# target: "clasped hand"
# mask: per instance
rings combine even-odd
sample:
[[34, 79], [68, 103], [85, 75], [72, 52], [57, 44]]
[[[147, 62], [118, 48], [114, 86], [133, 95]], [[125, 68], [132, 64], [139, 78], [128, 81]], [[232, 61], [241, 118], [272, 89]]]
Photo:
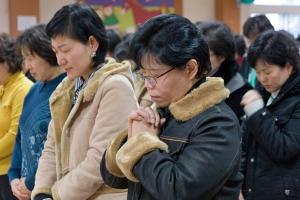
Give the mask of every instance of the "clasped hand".
[[129, 116], [128, 121], [128, 138], [130, 138], [136, 135], [146, 132], [158, 135], [160, 130], [160, 129], [165, 122], [165, 118], [160, 118], [159, 114], [151, 108], [149, 107], [145, 107], [147, 108], [140, 108], [136, 111], [132, 112]]
[[22, 179], [15, 179], [11, 182], [11, 186], [12, 190], [14, 196], [18, 198], [20, 200], [28, 200], [30, 199], [31, 191], [27, 189], [26, 185], [25, 184], [25, 178], [20, 178]]

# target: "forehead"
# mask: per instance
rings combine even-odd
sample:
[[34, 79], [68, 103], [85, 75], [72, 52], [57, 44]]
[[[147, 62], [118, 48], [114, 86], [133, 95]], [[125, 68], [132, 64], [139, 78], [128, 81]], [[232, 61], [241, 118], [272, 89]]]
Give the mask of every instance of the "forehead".
[[143, 66], [141, 66], [143, 70], [159, 70], [161, 69], [168, 68], [168, 66], [164, 64], [162, 64], [158, 58], [150, 54], [147, 54], [143, 55], [143, 56], [141, 60], [141, 65]]
[[21, 49], [21, 50], [22, 55], [29, 56], [27, 55], [32, 55], [35, 53], [33, 52], [26, 46], [22, 46]]
[[54, 48], [60, 48], [66, 45], [71, 43], [76, 42], [75, 40], [66, 35], [58, 35], [53, 38], [51, 38], [51, 43]]
[[259, 59], [256, 63], [255, 67], [256, 71], [263, 70], [270, 70], [277, 69], [281, 69], [278, 65], [274, 64], [270, 64], [265, 61], [261, 59]]

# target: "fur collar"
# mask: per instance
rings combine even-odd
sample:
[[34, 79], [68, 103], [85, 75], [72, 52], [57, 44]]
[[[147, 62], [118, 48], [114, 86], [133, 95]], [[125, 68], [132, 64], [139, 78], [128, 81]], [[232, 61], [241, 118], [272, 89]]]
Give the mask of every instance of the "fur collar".
[[[91, 80], [89, 80], [90, 83], [84, 88], [82, 92], [83, 94], [83, 102], [87, 102], [93, 100], [94, 96], [96, 93], [99, 86], [103, 81], [104, 79], [110, 75], [117, 74], [121, 74], [127, 76], [132, 83], [132, 78], [129, 78], [131, 76], [130, 63], [126, 61], [119, 63], [115, 62], [115, 60], [111, 58], [107, 58], [104, 66], [95, 73]], [[53, 103], [59, 98], [67, 95], [70, 99], [71, 101], [71, 98], [74, 94], [74, 89], [75, 81], [70, 80], [66, 77], [57, 88], [53, 93], [50, 99], [50, 103], [52, 104]]]
[[206, 82], [203, 83], [198, 87], [193, 90], [177, 102], [172, 103], [169, 107], [169, 109], [173, 116], [178, 120], [182, 121], [186, 121], [201, 113], [205, 111], [211, 107], [219, 103], [228, 97], [230, 93], [228, 89], [224, 87], [224, 82], [222, 78], [214, 77], [207, 77]]

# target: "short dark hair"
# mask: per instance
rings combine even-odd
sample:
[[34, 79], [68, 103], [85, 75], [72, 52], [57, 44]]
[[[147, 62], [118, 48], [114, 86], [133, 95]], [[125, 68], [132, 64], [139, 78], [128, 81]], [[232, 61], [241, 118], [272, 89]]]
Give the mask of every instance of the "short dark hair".
[[281, 31], [275, 31], [271, 30], [265, 32], [258, 36], [254, 43], [250, 45], [247, 58], [251, 66], [255, 67], [258, 60], [262, 60], [269, 64], [275, 64], [283, 68], [288, 63], [292, 66], [294, 71], [298, 71], [298, 68], [300, 63], [300, 59], [299, 50], [296, 43], [294, 39], [293, 39], [285, 33]]
[[236, 34], [234, 34], [235, 51], [238, 55], [243, 56], [245, 54], [246, 50], [246, 44], [244, 39], [242, 35]]
[[200, 32], [192, 22], [186, 18], [175, 14], [163, 14], [152, 18], [144, 23], [135, 34], [131, 42], [130, 49], [133, 54], [132, 56], [138, 67], [141, 67], [141, 61], [144, 55], [152, 55], [159, 63], [178, 68], [184, 68], [187, 62], [191, 59], [195, 59], [199, 66], [198, 77], [200, 78], [205, 76], [211, 69], [208, 46]]
[[128, 60], [133, 58], [131, 58], [130, 47], [131, 41], [134, 35], [132, 33], [130, 34], [126, 34], [119, 43], [116, 47], [113, 53], [114, 53], [114, 57], [118, 62], [122, 62], [124, 60]]
[[255, 38], [261, 33], [268, 30], [274, 30], [274, 28], [270, 21], [269, 20], [265, 15], [256, 15], [258, 16], [250, 17], [246, 20], [246, 21], [243, 26], [243, 33], [245, 37], [250, 38]]
[[111, 29], [107, 29], [106, 32], [107, 32], [108, 40], [108, 50], [112, 55], [113, 53], [115, 48], [118, 44], [119, 42], [120, 44], [121, 38], [120, 36], [115, 30]]
[[13, 38], [9, 35], [5, 33], [1, 33], [3, 34], [0, 34], [0, 63], [2, 63], [6, 62], [9, 68], [9, 73], [13, 74], [17, 72], [22, 70], [22, 58], [17, 52], [16, 43], [14, 38]]
[[221, 22], [217, 21], [206, 21], [208, 22], [203, 22], [198, 28], [200, 31], [204, 36], [204, 38], [208, 44], [210, 50], [214, 52], [214, 54], [218, 56], [222, 56], [227, 60], [232, 60], [234, 59], [235, 51], [235, 47], [233, 35], [229, 27], [225, 24]]
[[96, 55], [93, 59], [93, 66], [95, 67], [104, 62], [105, 56], [108, 49], [108, 40], [106, 32], [104, 25], [102, 21], [95, 11], [90, 7], [86, 5], [76, 3], [74, 4], [66, 5], [56, 12], [54, 16], [46, 26], [46, 32], [50, 38], [54, 38], [59, 35], [63, 36], [67, 36], [82, 43], [83, 44], [87, 44], [90, 36], [94, 36], [99, 43], [99, 47], [96, 52]]
[[58, 66], [56, 56], [53, 50], [52, 51], [51, 41], [49, 37], [46, 33], [46, 27], [44, 24], [42, 24], [35, 26], [28, 29], [23, 32], [17, 39], [17, 46], [20, 54], [21, 50], [25, 48], [29, 50], [31, 54], [33, 54], [37, 55], [48, 63], [52, 66]]

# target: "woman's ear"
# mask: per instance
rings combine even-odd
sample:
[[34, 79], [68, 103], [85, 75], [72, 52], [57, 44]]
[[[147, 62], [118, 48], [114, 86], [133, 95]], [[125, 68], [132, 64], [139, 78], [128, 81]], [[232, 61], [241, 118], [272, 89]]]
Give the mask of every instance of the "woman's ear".
[[188, 76], [190, 80], [193, 80], [197, 78], [198, 71], [199, 66], [196, 60], [194, 59], [190, 59], [186, 64], [186, 71]]
[[286, 63], [285, 67], [287, 70], [289, 74], [289, 77], [293, 72], [293, 67], [290, 63]]
[[90, 36], [88, 40], [88, 44], [91, 49], [92, 52], [96, 52], [99, 47], [99, 43], [93, 35], [91, 36]]
[[218, 62], [220, 66], [225, 60], [225, 57], [220, 55], [221, 56], [217, 56], [216, 54], [216, 59]]

